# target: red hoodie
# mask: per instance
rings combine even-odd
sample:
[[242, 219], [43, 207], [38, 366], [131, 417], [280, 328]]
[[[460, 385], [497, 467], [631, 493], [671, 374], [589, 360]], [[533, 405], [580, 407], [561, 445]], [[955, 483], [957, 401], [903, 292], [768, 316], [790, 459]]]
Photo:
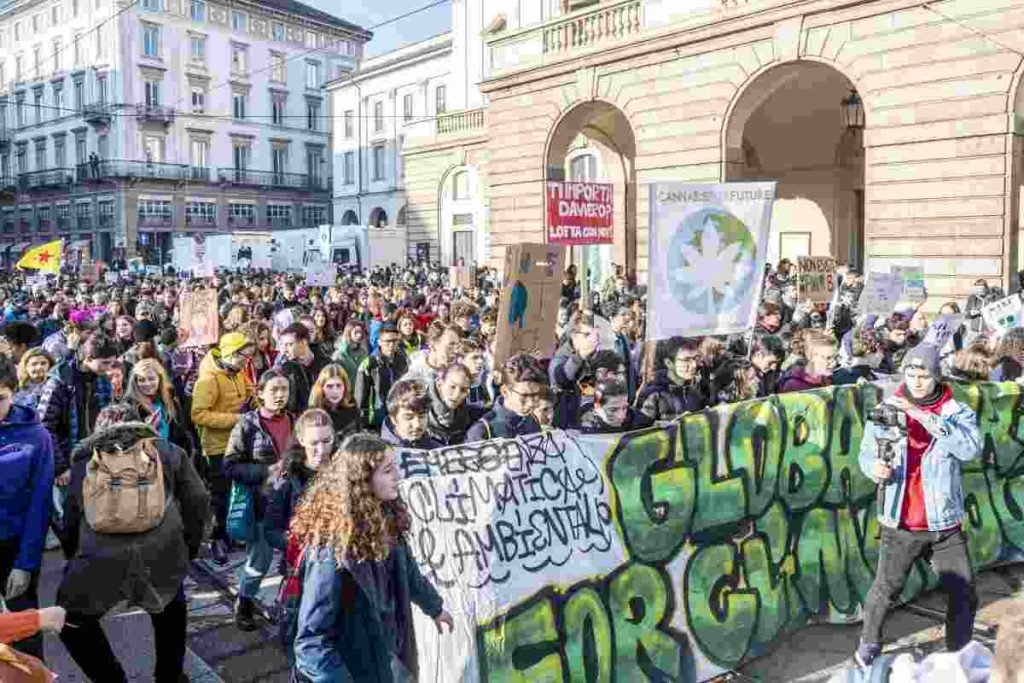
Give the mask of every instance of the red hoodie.
[[[907, 419], [908, 431], [908, 441], [906, 461], [905, 491], [900, 514], [901, 527], [913, 531], [929, 531], [926, 508], [925, 495], [921, 469], [922, 458], [934, 442], [934, 437], [918, 422], [908, 415]], [[944, 386], [940, 398], [931, 404], [915, 406], [920, 410], [932, 414], [939, 414], [944, 404], [951, 400], [953, 395], [950, 386]], [[894, 394], [900, 397], [905, 396], [904, 386], [902, 384]]]

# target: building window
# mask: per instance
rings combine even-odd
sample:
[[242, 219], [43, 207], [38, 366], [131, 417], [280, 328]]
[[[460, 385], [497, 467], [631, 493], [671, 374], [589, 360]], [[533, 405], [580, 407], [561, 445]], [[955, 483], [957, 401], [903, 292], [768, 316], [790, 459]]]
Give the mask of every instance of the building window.
[[345, 185], [352, 185], [355, 183], [354, 172], [354, 152], [345, 152], [343, 159], [343, 179]]
[[61, 38], [55, 38], [52, 42], [53, 57], [54, 65], [54, 71], [59, 71], [62, 69], [61, 62]]
[[15, 105], [15, 123], [18, 128], [25, 126], [25, 97], [24, 93], [20, 93], [16, 96]]
[[50, 229], [51, 225], [51, 206], [42, 206], [38, 208], [37, 213], [38, 222], [40, 231], [46, 231]]
[[102, 58], [106, 56], [107, 45], [106, 44], [106, 24], [100, 24], [96, 29], [96, 54], [97, 58]]
[[192, 139], [190, 142], [190, 162], [191, 166], [199, 168], [207, 168], [209, 161], [209, 154], [210, 144], [208, 140], [202, 139]]
[[233, 147], [233, 163], [235, 171], [244, 171], [248, 168], [249, 150], [249, 145], [246, 143], [235, 143]]
[[96, 98], [99, 103], [106, 103], [108, 99], [107, 94], [107, 80], [104, 76], [103, 78], [97, 78], [96, 83], [96, 92], [97, 96]]
[[228, 205], [229, 219], [232, 222], [239, 222], [251, 224], [255, 221], [255, 213], [254, 206], [250, 204], [244, 204], [232, 203]]
[[344, 137], [350, 140], [353, 136], [353, 128], [354, 112], [350, 110], [344, 111]]
[[193, 112], [198, 113], [204, 113], [205, 109], [205, 91], [199, 87], [193, 87], [191, 90], [191, 103]]
[[292, 205], [268, 204], [266, 212], [268, 222], [277, 224], [290, 225], [291, 223]]
[[241, 32], [245, 32], [247, 27], [247, 20], [245, 12], [236, 11], [232, 11], [231, 16], [231, 20], [232, 30]]
[[276, 126], [285, 126], [285, 113], [286, 99], [278, 94], [271, 93], [270, 108], [270, 123]]
[[161, 163], [164, 159], [164, 138], [161, 136], [145, 136], [143, 140], [143, 146], [145, 157], [147, 163]]
[[237, 120], [244, 120], [246, 117], [246, 94], [237, 92], [233, 94], [232, 105], [233, 118]]
[[6, 67], [4, 63], [0, 63], [0, 90], [5, 90], [7, 86], [6, 73]]
[[81, 112], [84, 105], [84, 82], [81, 80], [74, 80], [73, 85], [74, 107], [76, 112]]
[[307, 128], [311, 131], [317, 131], [319, 127], [319, 124], [321, 105], [319, 101], [309, 101], [307, 104]]
[[403, 117], [405, 122], [411, 121], [413, 117], [414, 98], [412, 94], [406, 94], [403, 98]]
[[322, 225], [327, 223], [327, 207], [323, 206], [304, 206], [302, 209], [303, 225], [309, 227]]
[[271, 80], [280, 83], [285, 83], [287, 79], [286, 76], [286, 63], [285, 56], [280, 53], [271, 52], [271, 63], [272, 65]]
[[33, 34], [38, 34], [40, 30], [40, 25], [41, 23], [39, 14], [33, 16], [31, 20], [32, 24], [32, 28]]
[[318, 89], [321, 85], [321, 62], [310, 60], [306, 62], [306, 87], [310, 89]]
[[[161, 11], [161, 0], [141, 0], [140, 4], [143, 9], [151, 11]], [[75, 0], [75, 6], [77, 6], [77, 0]]]
[[144, 88], [145, 103], [147, 107], [159, 107], [161, 104], [161, 94], [160, 90], [161, 83], [158, 81], [145, 81]]
[[16, 154], [16, 170], [19, 174], [28, 172], [27, 151], [27, 143], [19, 143]]
[[58, 117], [65, 116], [63, 96], [63, 86], [59, 82], [52, 85], [54, 116]]
[[283, 174], [287, 172], [288, 149], [284, 147], [274, 147], [272, 150], [272, 170], [276, 176], [278, 174]]
[[101, 227], [113, 227], [114, 219], [114, 211], [115, 207], [113, 201], [100, 201], [98, 204], [99, 222]]
[[55, 167], [60, 168], [66, 167], [66, 146], [64, 136], [54, 138], [54, 155]]
[[322, 170], [325, 162], [321, 148], [309, 148], [306, 154], [306, 170], [310, 184], [318, 184], [322, 176]]
[[436, 114], [439, 115], [443, 114], [447, 111], [446, 102], [446, 86], [440, 85], [435, 88], [435, 102]]
[[373, 109], [374, 131], [378, 133], [382, 132], [384, 128], [384, 121], [383, 102], [379, 101], [375, 101]]
[[276, 41], [285, 41], [285, 28], [283, 24], [279, 22], [274, 22], [272, 25], [272, 39]]
[[205, 20], [206, 6], [205, 0], [191, 0], [191, 11], [190, 9], [191, 19], [194, 21], [200, 22]]
[[97, 142], [97, 154], [100, 159], [105, 159], [109, 158], [109, 134], [98, 135]]
[[82, 132], [80, 133], [76, 133], [75, 142], [75, 155], [76, 165], [80, 165], [86, 163], [87, 159], [87, 144], [85, 134], [86, 133]]
[[60, 21], [60, 5], [54, 5], [51, 9], [51, 25], [55, 26], [59, 25]]
[[196, 223], [209, 225], [216, 223], [217, 205], [215, 202], [206, 202], [190, 201], [185, 203], [185, 218], [186, 224]]
[[34, 99], [35, 121], [38, 124], [43, 122], [43, 112], [42, 105], [43, 95], [42, 88], [34, 90]]
[[24, 73], [24, 59], [22, 55], [15, 56], [15, 81], [20, 83], [23, 79]]
[[92, 208], [91, 202], [85, 201], [76, 204], [75, 214], [76, 216], [77, 229], [81, 230], [91, 228]]
[[468, 175], [465, 171], [461, 171], [454, 174], [452, 180], [452, 198], [455, 200], [463, 200], [468, 198]]
[[151, 24], [143, 23], [143, 56], [155, 58], [160, 57], [160, 26]]
[[46, 161], [46, 140], [39, 140], [35, 142], [35, 170], [43, 170], [47, 168]]
[[247, 46], [232, 44], [231, 61], [231, 66], [232, 72], [242, 74], [247, 73], [247, 66], [248, 62], [247, 57]]
[[170, 200], [139, 199], [137, 212], [140, 219], [155, 218], [170, 221], [172, 218], [172, 204]]
[[35, 78], [42, 78], [41, 61], [41, 51], [39, 46], [35, 46], [33, 49], [33, 53], [34, 73]]
[[372, 179], [375, 181], [380, 181], [384, 179], [385, 151], [384, 145], [375, 145], [372, 149]]
[[206, 55], [206, 36], [190, 36], [190, 57], [192, 61], [201, 64], [205, 63]]

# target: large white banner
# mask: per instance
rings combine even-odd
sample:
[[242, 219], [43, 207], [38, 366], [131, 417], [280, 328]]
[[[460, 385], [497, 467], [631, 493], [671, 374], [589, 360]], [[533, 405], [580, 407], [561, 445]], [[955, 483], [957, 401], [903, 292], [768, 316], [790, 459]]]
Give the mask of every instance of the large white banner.
[[754, 326], [763, 279], [775, 182], [740, 182], [723, 184], [656, 183], [650, 189], [648, 340], [655, 340], [678, 336], [694, 336], [742, 332]]

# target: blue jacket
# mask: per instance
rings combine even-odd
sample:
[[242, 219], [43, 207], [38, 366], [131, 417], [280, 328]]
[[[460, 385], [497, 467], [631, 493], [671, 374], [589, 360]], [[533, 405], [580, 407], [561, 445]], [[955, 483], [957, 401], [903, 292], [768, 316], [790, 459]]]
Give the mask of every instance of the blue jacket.
[[401, 541], [392, 550], [395, 554], [394, 597], [397, 621], [404, 623], [407, 637], [395, 653], [393, 643], [388, 642], [381, 619], [376, 587], [370, 563], [344, 560], [338, 566], [333, 549], [324, 548], [308, 553], [301, 570], [302, 590], [295, 647], [296, 671], [300, 681], [315, 683], [391, 683], [391, 658], [396, 655], [412, 674], [412, 680], [417, 680], [416, 650], [411, 604], [415, 603], [427, 616], [434, 618], [442, 613], [443, 603], [436, 590], [422, 574], [405, 542]]
[[[960, 524], [964, 515], [964, 499], [961, 482], [961, 464], [977, 457], [981, 450], [982, 443], [975, 412], [962, 403], [949, 399], [942, 407], [939, 414], [930, 416], [921, 424], [933, 437], [932, 446], [922, 455], [921, 471], [929, 530], [934, 531], [946, 530]], [[880, 524], [898, 529], [905, 491], [907, 439], [903, 437], [897, 443], [892, 476], [885, 485], [885, 507], [877, 513]], [[865, 426], [859, 457], [860, 468], [869, 478], [876, 455], [877, 442], [884, 429], [869, 421]]]
[[33, 573], [40, 568], [44, 540], [50, 517], [51, 493], [54, 480], [54, 454], [52, 436], [39, 422], [34, 409], [14, 403], [5, 420], [0, 423], [0, 523], [0, 540], [19, 539], [19, 550], [13, 567]]
[[474, 424], [467, 433], [465, 443], [470, 443], [497, 438], [513, 438], [542, 432], [540, 425], [532, 416], [522, 416], [505, 409], [503, 399], [499, 398], [494, 404], [494, 408]]

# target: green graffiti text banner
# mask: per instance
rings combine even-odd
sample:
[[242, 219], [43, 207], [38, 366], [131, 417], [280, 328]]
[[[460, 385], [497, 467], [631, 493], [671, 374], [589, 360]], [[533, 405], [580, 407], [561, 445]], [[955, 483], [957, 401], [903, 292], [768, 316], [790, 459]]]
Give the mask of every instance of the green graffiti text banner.
[[[457, 623], [455, 634], [438, 636], [431, 622], [417, 616], [421, 671], [438, 673], [438, 680], [493, 681], [703, 681], [764, 652], [772, 640], [811, 621], [846, 622], [857, 620], [872, 579], [878, 551], [874, 484], [862, 473], [858, 461], [865, 412], [881, 400], [883, 388], [866, 384], [783, 395], [689, 415], [670, 425], [619, 436], [585, 436], [556, 432], [514, 441], [490, 441], [431, 453], [401, 452], [402, 490], [414, 519], [410, 542], [423, 570], [439, 589]], [[956, 385], [955, 396], [975, 410], [984, 439], [983, 453], [964, 467], [963, 481], [971, 559], [976, 568], [1024, 558], [1024, 432], [1017, 384]], [[937, 578], [922, 561], [907, 578], [903, 599], [937, 585]]]

